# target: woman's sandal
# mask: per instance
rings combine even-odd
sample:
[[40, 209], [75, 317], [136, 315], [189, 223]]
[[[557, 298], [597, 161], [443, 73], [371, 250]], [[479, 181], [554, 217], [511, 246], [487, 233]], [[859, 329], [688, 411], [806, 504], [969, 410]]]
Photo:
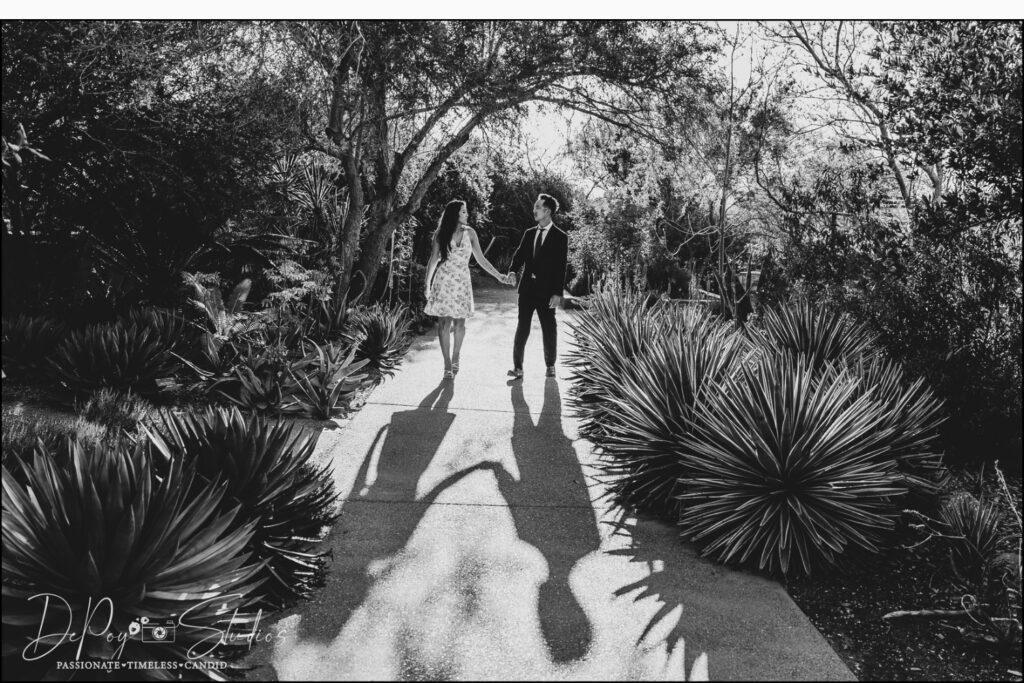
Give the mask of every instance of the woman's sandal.
[[453, 371], [449, 369], [450, 370], [445, 370], [444, 374], [444, 378], [447, 379], [451, 379], [455, 376], [454, 375]]
[[458, 374], [459, 368], [459, 364], [457, 361], [453, 361], [452, 364], [452, 372], [453, 376], [457, 374]]

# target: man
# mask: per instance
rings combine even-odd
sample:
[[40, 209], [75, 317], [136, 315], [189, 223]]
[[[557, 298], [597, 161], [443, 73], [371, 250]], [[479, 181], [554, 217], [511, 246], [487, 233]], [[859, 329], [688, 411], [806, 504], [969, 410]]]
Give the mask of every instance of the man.
[[515, 284], [515, 272], [523, 268], [522, 276], [519, 284], [518, 323], [515, 335], [513, 353], [513, 369], [507, 373], [511, 376], [520, 379], [523, 375], [523, 360], [525, 345], [529, 336], [534, 312], [536, 312], [542, 329], [544, 352], [547, 376], [554, 377], [557, 352], [557, 334], [555, 320], [555, 309], [561, 300], [566, 274], [568, 255], [568, 236], [552, 222], [553, 215], [558, 211], [559, 205], [555, 197], [541, 193], [534, 204], [533, 213], [538, 225], [525, 231], [521, 242], [513, 257], [508, 279], [509, 284]]

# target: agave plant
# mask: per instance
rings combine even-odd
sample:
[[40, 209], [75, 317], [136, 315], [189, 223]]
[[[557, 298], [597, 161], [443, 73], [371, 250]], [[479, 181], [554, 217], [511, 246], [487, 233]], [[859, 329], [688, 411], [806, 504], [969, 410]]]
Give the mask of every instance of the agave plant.
[[307, 362], [303, 364], [298, 375], [291, 368], [289, 372], [295, 385], [295, 400], [310, 417], [321, 419], [330, 419], [343, 410], [345, 399], [361, 386], [366, 377], [366, 374], [354, 374], [368, 364], [368, 359], [354, 361], [357, 349], [354, 345], [346, 355], [341, 346], [321, 345], [314, 344], [315, 355], [307, 355]]
[[410, 318], [407, 308], [401, 306], [391, 310], [379, 305], [364, 308], [353, 314], [349, 322], [349, 329], [344, 337], [346, 341], [356, 346], [356, 359], [368, 361], [377, 378], [392, 376], [410, 342], [409, 332]]
[[795, 355], [805, 354], [814, 370], [818, 370], [828, 363], [837, 363], [845, 364], [869, 359], [876, 354], [875, 337], [863, 324], [853, 321], [839, 309], [814, 305], [805, 299], [796, 299], [777, 309], [766, 309], [763, 316], [763, 331], [756, 337], [770, 350], [782, 350]]
[[67, 334], [66, 326], [59, 322], [50, 318], [28, 316], [23, 314], [13, 319], [4, 317], [2, 321], [2, 360], [4, 373], [13, 376], [26, 376], [47, 369], [47, 359]]
[[678, 317], [684, 323], [676, 329], [660, 334], [650, 345], [624, 366], [619, 378], [619, 391], [609, 399], [615, 419], [599, 440], [602, 456], [599, 466], [609, 478], [609, 491], [619, 503], [632, 508], [663, 513], [676, 520], [679, 514], [679, 484], [684, 474], [680, 450], [684, 444], [683, 436], [690, 431], [694, 407], [719, 389], [720, 383], [737, 372], [749, 353], [749, 344], [740, 333], [714, 319], [705, 309], [692, 306]]
[[216, 389], [219, 394], [230, 401], [248, 410], [264, 412], [301, 413], [301, 406], [292, 400], [296, 385], [292, 378], [294, 370], [301, 370], [309, 361], [305, 359], [293, 362], [285, 357], [282, 350], [272, 347], [254, 349], [252, 345], [247, 342], [245, 352], [240, 352], [234, 366], [232, 375], [211, 385], [210, 390]]
[[193, 414], [165, 414], [157, 429], [172, 448], [176, 457], [194, 465], [202, 477], [212, 481], [225, 478], [228, 488], [222, 506], [242, 506], [235, 525], [255, 523], [254, 533], [247, 548], [266, 566], [261, 571], [269, 604], [280, 605], [308, 592], [323, 564], [323, 555], [312, 551], [323, 527], [335, 518], [332, 508], [337, 498], [328, 465], [317, 469], [311, 463], [316, 437], [293, 435], [294, 426], [280, 421], [269, 421], [257, 415], [246, 417], [237, 409], [210, 408]]
[[950, 561], [954, 574], [962, 580], [975, 585], [985, 577], [991, 564], [997, 557], [1004, 539], [998, 506], [983, 500], [979, 500], [964, 492], [945, 502], [939, 510], [939, 519], [943, 526], [950, 549]]
[[[222, 632], [229, 619], [237, 632], [253, 629], [256, 615], [242, 612], [257, 595], [259, 567], [244, 549], [251, 544], [256, 520], [241, 520], [224, 499], [226, 484], [197, 482], [193, 471], [169, 459], [160, 477], [155, 476], [153, 450], [167, 447], [145, 438], [132, 445], [87, 447], [76, 441], [69, 443], [70, 459], [62, 466], [40, 445], [26, 469], [28, 483], [21, 483], [4, 467], [3, 472], [3, 637], [5, 654], [20, 653], [46, 655], [40, 662], [54, 676], [57, 662], [75, 660], [80, 643], [51, 636], [37, 652], [29, 644], [40, 633], [61, 633], [69, 624], [80, 623], [89, 608], [96, 610], [92, 628], [98, 631], [110, 616], [107, 633], [123, 636], [124, 651], [116, 653], [121, 641], [86, 635], [82, 658], [131, 661], [210, 659], [213, 654], [210, 633]], [[145, 643], [140, 617], [162, 624], [168, 619], [177, 622], [175, 638]], [[47, 602], [46, 625], [42, 624], [42, 594], [58, 596]], [[165, 674], [157, 670], [133, 670], [130, 677]]]
[[173, 368], [173, 359], [166, 343], [151, 327], [119, 322], [94, 324], [73, 332], [57, 347], [50, 362], [58, 380], [74, 392], [87, 393], [106, 387], [121, 390], [132, 389], [141, 393], [156, 391], [156, 379], [169, 374]]
[[170, 351], [181, 352], [190, 346], [194, 337], [194, 328], [181, 314], [169, 309], [156, 307], [131, 308], [123, 322], [128, 325], [134, 324], [141, 328], [150, 328]]
[[832, 373], [818, 379], [808, 359], [795, 359], [787, 353], [764, 354], [742, 367], [738, 377], [725, 379], [721, 391], [696, 406], [692, 428], [680, 453], [686, 473], [680, 498], [683, 505], [679, 522], [684, 536], [698, 543], [703, 553], [724, 562], [755, 562], [759, 568], [774, 572], [811, 572], [814, 567], [834, 565], [843, 554], [857, 549], [876, 553], [884, 532], [893, 527], [901, 509], [897, 500], [907, 493], [893, 460], [882, 457], [893, 437], [881, 405], [866, 395], [853, 399], [858, 382], [846, 373]]

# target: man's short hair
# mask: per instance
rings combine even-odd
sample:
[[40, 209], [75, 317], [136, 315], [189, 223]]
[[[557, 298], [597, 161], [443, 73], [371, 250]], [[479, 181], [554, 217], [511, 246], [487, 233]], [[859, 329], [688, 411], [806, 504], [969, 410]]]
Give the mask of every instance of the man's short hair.
[[549, 209], [552, 215], [558, 212], [559, 206], [559, 202], [552, 196], [541, 192], [538, 197], [545, 207]]

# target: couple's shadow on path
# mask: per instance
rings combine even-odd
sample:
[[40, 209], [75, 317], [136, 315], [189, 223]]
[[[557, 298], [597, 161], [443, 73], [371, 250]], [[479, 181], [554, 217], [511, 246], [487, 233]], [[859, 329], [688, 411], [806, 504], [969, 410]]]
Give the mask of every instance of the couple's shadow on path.
[[[552, 661], [565, 662], [583, 658], [592, 642], [592, 626], [569, 585], [569, 574], [578, 560], [600, 547], [600, 538], [583, 473], [570, 439], [562, 433], [561, 400], [557, 379], [546, 379], [541, 411], [535, 425], [520, 382], [510, 383], [513, 418], [511, 445], [517, 472], [509, 472], [509, 464], [485, 459], [446, 477], [420, 498], [416, 497], [418, 483], [436, 455], [457, 416], [448, 410], [456, 385], [448, 379], [429, 392], [415, 409], [395, 412], [367, 449], [351, 491], [329, 541], [334, 557], [322, 595], [334, 607], [300, 623], [298, 636], [316, 640], [333, 639], [362, 605], [376, 582], [386, 579], [396, 556], [403, 550], [430, 506], [444, 491], [474, 472], [491, 470], [512, 517], [519, 538], [539, 550], [548, 564], [548, 576], [539, 589], [537, 606], [540, 629]], [[380, 505], [368, 504], [390, 501], [403, 507], [383, 513]], [[381, 449], [374, 468], [373, 455], [379, 443]], [[459, 419], [473, 420], [471, 411]]]

